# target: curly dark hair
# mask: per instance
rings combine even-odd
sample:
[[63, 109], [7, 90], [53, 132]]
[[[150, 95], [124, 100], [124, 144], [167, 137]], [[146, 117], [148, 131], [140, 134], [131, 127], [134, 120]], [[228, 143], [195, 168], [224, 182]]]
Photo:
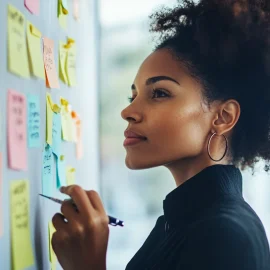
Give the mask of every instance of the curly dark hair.
[[187, 69], [190, 75], [203, 86], [204, 100], [209, 107], [212, 101], [219, 100], [224, 101], [230, 99], [234, 99], [238, 101], [241, 107], [241, 115], [233, 130], [230, 153], [232, 157], [232, 163], [244, 170], [248, 165], [254, 175], [254, 165], [261, 159], [265, 160], [264, 170], [268, 173], [270, 162], [270, 135], [269, 131], [270, 125], [270, 0], [202, 0], [197, 3], [189, 0], [182, 0], [173, 8], [163, 7], [150, 15], [150, 32], [158, 33], [158, 39], [154, 51], [163, 48], [169, 49], [172, 53]]

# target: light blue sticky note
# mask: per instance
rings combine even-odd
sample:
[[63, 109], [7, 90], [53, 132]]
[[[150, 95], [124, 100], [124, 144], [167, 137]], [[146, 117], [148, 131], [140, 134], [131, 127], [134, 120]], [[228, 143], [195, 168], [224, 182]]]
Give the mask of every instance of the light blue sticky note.
[[40, 105], [39, 96], [37, 95], [29, 95], [31, 94], [27, 95], [28, 113], [28, 125], [27, 123], [28, 131], [28, 145], [31, 149], [32, 148], [40, 147], [41, 143], [40, 136]]
[[62, 140], [61, 135], [61, 114], [59, 113], [53, 113], [53, 119], [52, 136], [52, 150], [54, 154], [58, 157], [59, 157], [61, 149], [61, 144]]
[[57, 188], [60, 188], [62, 186], [66, 186], [66, 163], [64, 159], [62, 160], [59, 156], [56, 161], [57, 171]]
[[43, 154], [42, 173], [42, 191], [44, 195], [51, 196], [53, 195], [53, 157], [52, 149], [47, 143], [44, 147]]

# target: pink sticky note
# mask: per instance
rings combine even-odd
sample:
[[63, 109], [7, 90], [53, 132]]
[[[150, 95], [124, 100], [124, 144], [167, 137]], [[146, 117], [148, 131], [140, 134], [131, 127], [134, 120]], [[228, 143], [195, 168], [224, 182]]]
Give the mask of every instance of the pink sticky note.
[[60, 86], [59, 85], [58, 74], [56, 70], [54, 56], [54, 41], [51, 39], [44, 37], [43, 40], [43, 46], [44, 44], [43, 52], [44, 64], [45, 68], [46, 80], [46, 86], [52, 88], [58, 88], [59, 90]]
[[8, 141], [8, 162], [9, 168], [17, 170], [27, 170], [27, 142], [26, 119], [26, 99], [24, 95], [16, 91], [8, 89], [8, 93], [7, 118], [8, 125], [7, 129]]
[[3, 197], [2, 180], [2, 153], [0, 153], [0, 238], [3, 234], [3, 212], [2, 208], [3, 204], [2, 203]]
[[37, 15], [39, 14], [40, 2], [39, 0], [25, 0], [24, 3], [25, 7], [32, 13]]

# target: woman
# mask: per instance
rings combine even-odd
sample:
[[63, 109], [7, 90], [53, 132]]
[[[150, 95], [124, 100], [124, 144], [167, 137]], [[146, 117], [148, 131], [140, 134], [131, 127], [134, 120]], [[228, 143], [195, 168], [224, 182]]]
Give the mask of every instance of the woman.
[[[127, 265], [126, 270], [140, 269], [219, 270], [270, 270], [269, 246], [263, 225], [258, 216], [243, 198], [242, 189], [242, 176], [239, 168], [253, 167], [259, 158], [266, 160], [265, 170], [268, 171], [270, 154], [269, 130], [270, 110], [270, 1], [254, 0], [202, 0], [197, 4], [190, 1], [181, 1], [177, 7], [171, 10], [163, 9], [152, 15], [151, 30], [161, 34], [154, 52], [149, 55], [142, 64], [132, 86], [131, 104], [122, 111], [121, 117], [128, 122], [124, 146], [127, 153], [125, 162], [129, 169], [142, 169], [164, 165], [171, 171], [177, 186], [164, 200], [164, 215], [160, 216], [146, 241]], [[53, 247], [60, 263], [65, 270], [95, 270], [106, 269], [106, 254], [109, 234], [108, 219], [99, 196], [95, 191], [85, 191], [77, 185], [61, 188], [62, 192], [71, 196], [77, 205], [79, 212], [75, 212], [71, 204], [66, 201], [62, 206], [62, 214], [57, 214], [52, 218], [56, 231], [52, 240]]]

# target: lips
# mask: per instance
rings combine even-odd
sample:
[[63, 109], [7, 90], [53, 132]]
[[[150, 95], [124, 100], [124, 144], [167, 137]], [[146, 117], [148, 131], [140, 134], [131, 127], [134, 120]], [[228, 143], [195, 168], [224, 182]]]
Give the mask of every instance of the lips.
[[128, 138], [134, 138], [147, 139], [146, 137], [134, 132], [135, 131], [127, 130], [124, 132], [125, 137]]

